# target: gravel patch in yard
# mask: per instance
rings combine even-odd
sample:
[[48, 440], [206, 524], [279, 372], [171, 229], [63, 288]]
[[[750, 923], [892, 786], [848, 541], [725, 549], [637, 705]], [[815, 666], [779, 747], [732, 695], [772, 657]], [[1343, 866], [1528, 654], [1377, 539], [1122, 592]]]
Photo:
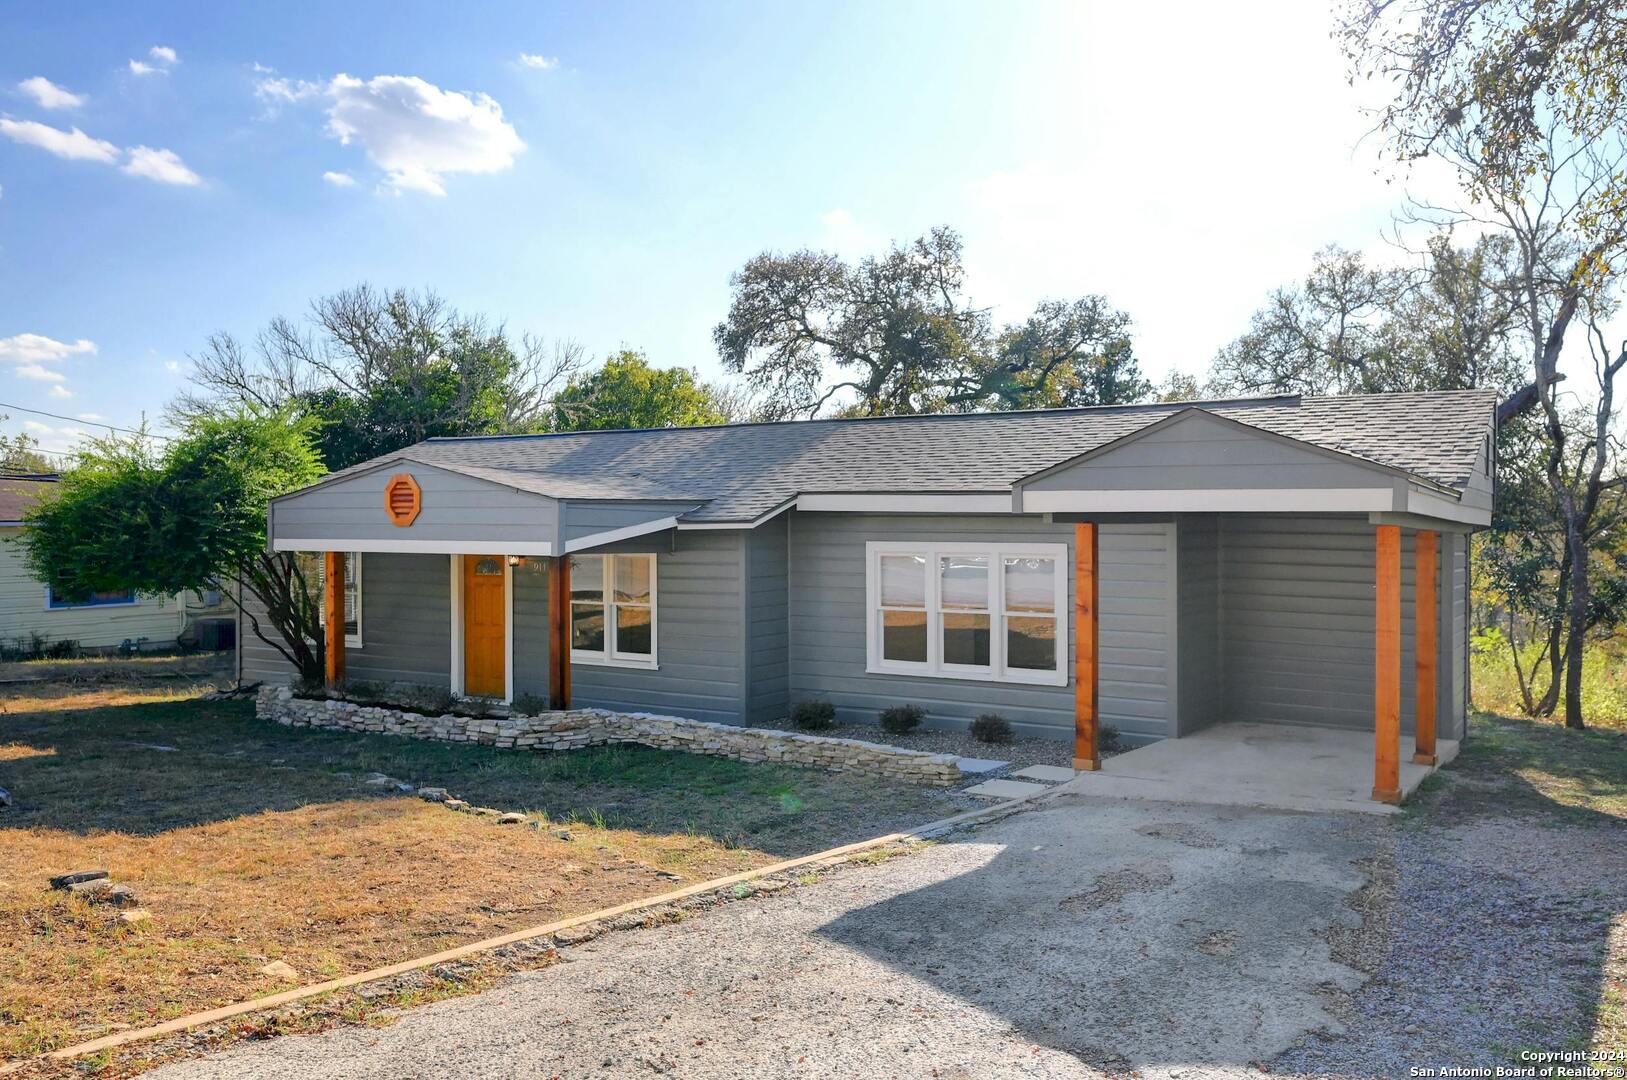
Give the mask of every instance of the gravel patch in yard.
[[[1273, 1072], [1322, 1077], [1406, 1076], [1413, 1067], [1517, 1065], [1520, 1050], [1566, 1050], [1588, 1045], [1601, 995], [1601, 971], [1610, 971], [1608, 936], [1623, 903], [1622, 882], [1627, 880], [1627, 825], [1605, 816], [1570, 823], [1529, 815], [1479, 817], [1453, 825], [1450, 817], [1422, 816], [1401, 822], [1389, 852], [1367, 867], [1372, 883], [1351, 899], [1365, 920], [1361, 930], [1334, 932], [1334, 954], [1375, 976], [1353, 995], [1331, 994], [1330, 1006], [1346, 1031], [1316, 1033], [1272, 1063]], [[1453, 786], [1477, 781], [1443, 773], [1449, 802]]]

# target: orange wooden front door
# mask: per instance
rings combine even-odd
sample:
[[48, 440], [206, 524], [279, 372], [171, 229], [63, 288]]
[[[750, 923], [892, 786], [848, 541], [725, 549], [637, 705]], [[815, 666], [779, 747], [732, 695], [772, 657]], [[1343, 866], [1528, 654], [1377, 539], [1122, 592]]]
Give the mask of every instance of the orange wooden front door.
[[506, 670], [504, 580], [504, 558], [500, 556], [463, 556], [464, 655], [464, 691], [467, 695], [500, 698], [506, 693]]

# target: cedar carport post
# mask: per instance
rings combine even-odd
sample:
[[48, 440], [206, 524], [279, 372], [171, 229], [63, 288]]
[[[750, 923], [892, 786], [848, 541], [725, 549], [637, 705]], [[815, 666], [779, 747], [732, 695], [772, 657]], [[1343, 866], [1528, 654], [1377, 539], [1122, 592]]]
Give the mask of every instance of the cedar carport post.
[[570, 707], [571, 682], [570, 671], [570, 556], [563, 554], [552, 556], [549, 566], [549, 672], [550, 704], [553, 709], [564, 710]]
[[[1400, 803], [1401, 597], [1401, 528], [1395, 525], [1378, 525], [1375, 538], [1376, 569], [1375, 650], [1375, 769], [1372, 799], [1391, 804]], [[1438, 642], [1437, 607], [1438, 532], [1420, 530], [1415, 535], [1414, 627], [1415, 763], [1434, 766], [1437, 762], [1436, 734]]]
[[1075, 532], [1074, 634], [1075, 644], [1075, 745], [1073, 755], [1073, 768], [1078, 771], [1095, 771], [1100, 769], [1098, 738], [1099, 716], [1099, 589], [1097, 524], [1092, 523], [1076, 523]]
[[339, 689], [345, 681], [345, 556], [343, 552], [327, 551], [324, 555], [323, 608], [325, 627], [325, 683], [331, 688]]

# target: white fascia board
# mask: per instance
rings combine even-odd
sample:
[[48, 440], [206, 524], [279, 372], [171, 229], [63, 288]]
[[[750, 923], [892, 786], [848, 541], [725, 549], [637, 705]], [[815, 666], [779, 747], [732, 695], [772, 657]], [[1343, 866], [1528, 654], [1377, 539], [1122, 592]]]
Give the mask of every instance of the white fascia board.
[[1376, 488], [1244, 489], [1149, 489], [1069, 491], [1025, 491], [1022, 509], [1030, 513], [1249, 512], [1377, 512], [1394, 510], [1396, 499], [1395, 488], [1389, 486]]
[[564, 546], [564, 552], [569, 553], [612, 543], [674, 528], [678, 524], [676, 515], [666, 517], [599, 533], [592, 534], [567, 541]]
[[1011, 493], [945, 494], [909, 493], [864, 493], [860, 494], [802, 494], [796, 501], [797, 509], [807, 511], [900, 513], [989, 513], [1010, 514], [1014, 510]]
[[479, 555], [495, 554], [544, 557], [554, 555], [553, 544], [546, 542], [517, 542], [510, 539], [496, 540], [467, 539], [447, 540], [330, 539], [278, 538], [271, 543], [273, 551], [354, 551], [369, 553], [472, 554]]

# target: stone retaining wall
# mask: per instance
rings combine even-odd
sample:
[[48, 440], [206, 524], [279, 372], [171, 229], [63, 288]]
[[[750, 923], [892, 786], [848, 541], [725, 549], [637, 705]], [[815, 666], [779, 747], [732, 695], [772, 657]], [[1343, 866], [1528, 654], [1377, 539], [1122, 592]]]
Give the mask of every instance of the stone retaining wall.
[[289, 726], [350, 730], [530, 750], [563, 750], [614, 743], [628, 743], [750, 762], [770, 761], [882, 776], [914, 783], [949, 786], [963, 778], [953, 755], [936, 754], [868, 742], [697, 721], [669, 716], [590, 709], [549, 712], [538, 715], [477, 718], [452, 715], [430, 716], [378, 706], [366, 706], [340, 700], [320, 700], [295, 697], [290, 687], [261, 687], [256, 700], [257, 716]]

